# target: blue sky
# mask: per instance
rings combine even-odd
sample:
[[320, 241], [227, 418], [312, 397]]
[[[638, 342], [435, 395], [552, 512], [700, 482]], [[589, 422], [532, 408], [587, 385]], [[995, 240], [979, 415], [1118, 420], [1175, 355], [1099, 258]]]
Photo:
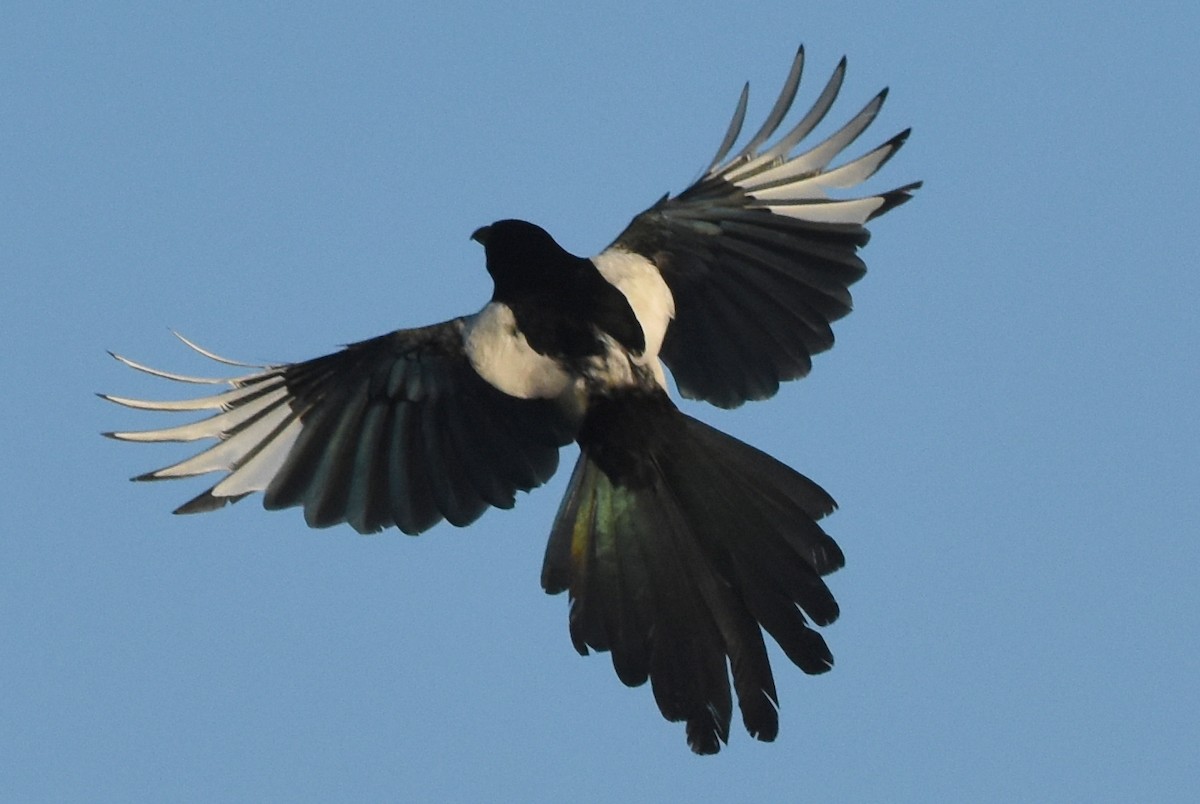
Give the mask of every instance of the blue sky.
[[[497, 10], [446, 1], [430, 12], [392, 5], [212, 4], [181, 11], [154, 4], [8, 3], [0, 14], [0, 316], [6, 396], [0, 523], [0, 798], [15, 800], [970, 800], [1186, 800], [1195, 795], [1200, 734], [1200, 538], [1196, 202], [1200, 14], [1191, 3], [1150, 3], [1129, 15], [1061, 1], [1015, 10], [989, 3], [593, 3], [583, 12], [548, 3]], [[833, 673], [810, 679], [773, 654], [783, 711], [779, 741], [761, 745], [736, 729], [719, 757], [692, 757], [680, 726], [661, 720], [647, 688], [624, 689], [605, 655], [580, 658], [569, 645], [565, 600], [538, 588], [542, 548], [567, 475], [463, 531], [443, 525], [419, 538], [306, 529], [298, 512], [267, 513], [252, 501], [203, 517], [170, 516], [202, 483], [129, 484], [125, 478], [181, 457], [183, 450], [110, 443], [97, 433], [150, 422], [96, 399], [96, 391], [155, 397], [174, 391], [109, 360], [106, 348], [170, 370], [206, 368], [168, 334], [172, 327], [219, 353], [260, 362], [316, 356], [349, 341], [478, 309], [490, 288], [471, 230], [500, 216], [534, 219], [580, 254], [600, 250], [640, 208], [694, 180], [718, 143], [743, 81], [752, 81], [751, 119], [765, 115], [801, 41], [810, 55], [801, 99], [810, 99], [843, 53], [851, 66], [833, 122], [842, 122], [885, 84], [893, 90], [863, 149], [911, 124], [915, 135], [871, 187], [926, 180], [917, 200], [876, 223], [854, 314], [837, 326], [838, 346], [773, 400], [728, 413], [689, 404], [684, 408], [818, 479], [842, 504], [828, 523], [849, 564], [830, 579], [844, 616], [825, 633], [838, 661]]]

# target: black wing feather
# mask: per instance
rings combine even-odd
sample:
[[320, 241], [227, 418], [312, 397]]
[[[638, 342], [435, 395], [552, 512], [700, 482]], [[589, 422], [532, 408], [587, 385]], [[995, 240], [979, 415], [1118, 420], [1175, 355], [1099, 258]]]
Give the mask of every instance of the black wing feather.
[[796, 155], [793, 151], [827, 115], [841, 87], [846, 65], [843, 58], [808, 113], [775, 143], [767, 145], [794, 102], [805, 58], [801, 47], [779, 97], [759, 131], [734, 156], [726, 158], [740, 132], [746, 105], [745, 90], [717, 156], [703, 177], [674, 198], [667, 196], [635, 218], [609, 248], [641, 255], [657, 267], [675, 299], [675, 313], [660, 350], [683, 395], [727, 408], [775, 394], [780, 382], [803, 377], [811, 370], [811, 357], [833, 346], [831, 323], [851, 311], [850, 287], [866, 270], [856, 252], [870, 237], [864, 223], [907, 201], [919, 182], [881, 193], [838, 201], [827, 196], [828, 189], [855, 187], [875, 173], [902, 145], [910, 132], [904, 131], [862, 156], [832, 168], [829, 164], [871, 124], [887, 95], [882, 91], [846, 124], [816, 146]]
[[[303, 507], [307, 523], [320, 528], [346, 522], [363, 533], [394, 525], [408, 533], [420, 533], [443, 519], [464, 526], [479, 517], [488, 506], [512, 507], [516, 490], [528, 490], [546, 481], [557, 467], [558, 449], [572, 439], [575, 423], [550, 400], [515, 399], [492, 387], [475, 372], [463, 350], [464, 318], [437, 325], [399, 331], [348, 346], [342, 351], [300, 363], [262, 367], [261, 371], [226, 381], [235, 391], [180, 403], [156, 403], [110, 397], [115, 402], [142, 409], [176, 410], [219, 409], [210, 419], [165, 430], [110, 434], [119, 439], [149, 441], [218, 439], [218, 444], [185, 461], [141, 476], [145, 479], [189, 476], [221, 470], [227, 476], [178, 510], [182, 513], [210, 510], [262, 490], [266, 508]], [[121, 359], [129, 365], [159, 376], [204, 382], [152, 370]]]

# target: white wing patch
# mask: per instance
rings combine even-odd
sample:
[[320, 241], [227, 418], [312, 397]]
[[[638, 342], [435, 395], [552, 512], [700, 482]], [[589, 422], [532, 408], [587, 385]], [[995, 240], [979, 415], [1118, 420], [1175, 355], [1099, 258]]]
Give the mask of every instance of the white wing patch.
[[602, 276], [625, 296], [642, 328], [645, 341], [645, 350], [642, 357], [635, 361], [651, 368], [661, 386], [666, 386], [664, 371], [658, 356], [667, 328], [675, 314], [674, 297], [657, 267], [644, 256], [619, 248], [609, 248], [591, 259]]
[[[864, 224], [876, 210], [884, 204], [885, 198], [873, 196], [859, 199], [833, 200], [822, 202], [803, 201], [794, 203], [781, 203], [762, 204], [774, 214], [817, 223]], [[761, 201], [764, 194], [756, 193], [751, 197]]]
[[[825, 118], [840, 91], [846, 71], [846, 62], [843, 58], [812, 107], [793, 128], [764, 150], [758, 150], [771, 139], [794, 101], [804, 62], [804, 52], [802, 47], [797, 54], [787, 81], [774, 108], [759, 132], [735, 155], [725, 159], [740, 134], [746, 111], [748, 85], [743, 91], [726, 136], [702, 181], [719, 180], [733, 185], [746, 193], [745, 207], [767, 208], [773, 214], [816, 223], [863, 225], [888, 202], [890, 194], [843, 200], [830, 199], [826, 191], [831, 188], [850, 189], [869, 179], [903, 143], [909, 132], [904, 131], [870, 152], [831, 169], [830, 164], [864, 132], [877, 116], [887, 95], [886, 89], [879, 93], [855, 116], [831, 135], [802, 153], [791, 153]], [[915, 190], [915, 185], [899, 189]]]
[[534, 351], [518, 328], [513, 312], [507, 305], [497, 302], [490, 302], [478, 313], [467, 319], [464, 334], [464, 350], [474, 370], [486, 381], [499, 390], [511, 396], [526, 399], [542, 398], [551, 399], [559, 398], [573, 386], [575, 380], [557, 360]]
[[140, 476], [141, 480], [188, 477], [221, 471], [230, 473], [204, 496], [210, 496], [216, 505], [254, 491], [264, 491], [283, 464], [302, 429], [302, 424], [290, 403], [290, 397], [279, 366], [252, 366], [219, 357], [175, 333], [182, 342], [204, 356], [222, 363], [260, 369], [258, 373], [224, 379], [191, 377], [153, 369], [115, 354], [117, 360], [142, 372], [182, 382], [231, 385], [233, 389], [205, 397], [172, 401], [151, 401], [104, 395], [105, 399], [129, 408], [171, 412], [208, 410], [217, 412], [207, 418], [187, 424], [153, 430], [113, 432], [106, 434], [118, 440], [140, 442], [189, 442], [206, 439], [217, 439], [217, 443], [187, 459]]
[[645, 354], [649, 356], [657, 356], [670, 321], [675, 315], [674, 299], [658, 268], [644, 256], [619, 248], [610, 248], [591, 259], [602, 276], [625, 296], [642, 328], [646, 343]]

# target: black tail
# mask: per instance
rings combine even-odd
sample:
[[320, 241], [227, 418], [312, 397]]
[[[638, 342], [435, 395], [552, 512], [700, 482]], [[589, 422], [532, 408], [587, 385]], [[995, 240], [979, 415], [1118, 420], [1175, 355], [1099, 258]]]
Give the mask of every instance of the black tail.
[[686, 720], [689, 746], [698, 753], [715, 753], [727, 739], [732, 710], [727, 658], [745, 727], [757, 739], [772, 741], [778, 732], [777, 696], [760, 627], [769, 633], [798, 667], [813, 675], [830, 669], [833, 659], [822, 637], [807, 624], [827, 625], [838, 617], [838, 606], [821, 577], [844, 565], [842, 550], [815, 522], [837, 506], [819, 486], [768, 455], [679, 412], [664, 394], [640, 394], [595, 400], [578, 438], [582, 452], [554, 525], [544, 563], [542, 582], [547, 593], [571, 590], [570, 632], [577, 651], [611, 651], [615, 670], [623, 683], [634, 687], [649, 679], [661, 713], [670, 721]]

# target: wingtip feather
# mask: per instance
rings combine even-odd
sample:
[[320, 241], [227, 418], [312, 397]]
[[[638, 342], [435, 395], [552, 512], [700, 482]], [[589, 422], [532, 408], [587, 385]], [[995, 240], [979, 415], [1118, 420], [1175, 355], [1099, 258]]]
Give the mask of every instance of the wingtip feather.
[[879, 217], [889, 211], [906, 203], [912, 199], [915, 192], [923, 186], [923, 181], [917, 181], [881, 194], [879, 197], [883, 199], [883, 203], [868, 216], [867, 220], [869, 221]]
[[216, 362], [228, 365], [246, 368], [263, 369], [270, 368], [266, 365], [249, 363], [226, 358], [200, 346], [177, 331], [172, 329], [171, 334], [192, 350]]

